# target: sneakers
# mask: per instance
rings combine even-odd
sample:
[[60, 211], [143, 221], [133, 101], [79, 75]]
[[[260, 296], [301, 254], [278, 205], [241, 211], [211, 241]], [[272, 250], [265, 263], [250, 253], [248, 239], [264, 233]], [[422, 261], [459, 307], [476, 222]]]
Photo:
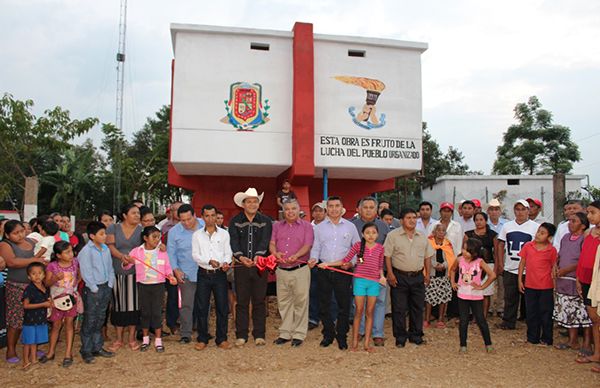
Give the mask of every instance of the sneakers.
[[243, 338], [237, 338], [235, 342], [235, 346], [238, 347], [242, 347], [246, 344], [247, 340]]
[[461, 346], [459, 350], [459, 353], [462, 354], [466, 354], [467, 352], [467, 347], [465, 346]]
[[226, 341], [222, 341], [217, 347], [223, 350], [227, 350], [231, 349], [231, 345]]
[[262, 346], [266, 345], [266, 342], [264, 338], [256, 338], [255, 341], [255, 346]]

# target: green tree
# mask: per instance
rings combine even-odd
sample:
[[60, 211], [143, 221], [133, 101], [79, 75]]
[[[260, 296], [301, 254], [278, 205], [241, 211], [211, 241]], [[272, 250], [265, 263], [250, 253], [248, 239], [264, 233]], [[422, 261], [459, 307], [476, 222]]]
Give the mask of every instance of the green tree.
[[[82, 120], [71, 119], [69, 111], [58, 107], [45, 111], [42, 117], [36, 117], [31, 111], [34, 105], [32, 100], [19, 101], [9, 94], [4, 94], [0, 100], [0, 166], [0, 199], [10, 202], [15, 209], [22, 210], [25, 185], [25, 179], [29, 177], [37, 178], [47, 171], [52, 170], [60, 163], [62, 154], [71, 147], [70, 141], [77, 137], [86, 133], [99, 121], [95, 118], [86, 118]], [[41, 195], [45, 194], [40, 190]]]
[[55, 192], [51, 199], [50, 205], [52, 209], [64, 211], [77, 217], [86, 217], [92, 215], [97, 211], [96, 206], [96, 202], [98, 190], [98, 175], [101, 163], [101, 158], [97, 153], [91, 141], [87, 140], [82, 146], [74, 146], [66, 150], [62, 156], [62, 162], [53, 170], [45, 172], [41, 177], [42, 183], [53, 187]]
[[540, 174], [567, 173], [571, 172], [574, 163], [581, 159], [578, 146], [570, 140], [570, 129], [565, 126], [554, 124], [551, 112], [544, 109], [537, 97], [533, 96], [525, 103], [518, 103], [514, 109], [515, 117], [518, 123], [510, 126], [503, 136], [503, 144], [497, 148], [497, 158], [493, 166], [493, 174]]
[[165, 105], [158, 110], [153, 118], [148, 118], [144, 126], [134, 134], [132, 144], [130, 150], [130, 155], [135, 162], [135, 171], [143, 178], [138, 180], [140, 184], [136, 189], [139, 193], [143, 193], [146, 197], [146, 204], [157, 203], [165, 204], [176, 200], [180, 200], [184, 190], [168, 185], [169, 132], [170, 124], [170, 106]]
[[421, 172], [411, 176], [396, 178], [396, 189], [385, 193], [380, 193], [379, 198], [389, 201], [392, 205], [393, 210], [399, 211], [398, 207], [407, 206], [416, 207], [422, 198], [422, 188], [433, 186], [437, 178], [443, 175], [481, 175], [483, 172], [471, 170], [468, 165], [464, 162], [464, 155], [457, 149], [450, 146], [445, 154], [442, 150], [437, 141], [433, 139], [427, 128], [427, 123], [423, 122], [422, 126], [423, 136], [423, 167]]
[[111, 124], [102, 124], [102, 131], [104, 135], [100, 149], [104, 151], [107, 157], [106, 170], [103, 174], [102, 180], [104, 183], [104, 188], [107, 192], [112, 194], [113, 199], [111, 208], [116, 215], [121, 205], [130, 202], [140, 184], [141, 177], [136, 170], [135, 161], [131, 155], [131, 145], [127, 140], [122, 130]]

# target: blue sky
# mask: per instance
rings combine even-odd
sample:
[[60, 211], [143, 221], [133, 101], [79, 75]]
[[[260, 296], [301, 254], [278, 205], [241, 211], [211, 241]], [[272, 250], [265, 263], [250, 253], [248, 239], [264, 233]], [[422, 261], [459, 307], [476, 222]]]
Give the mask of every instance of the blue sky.
[[[600, 2], [595, 0], [561, 1], [540, 0], [491, 2], [466, 0], [417, 2], [377, 0], [315, 1], [184, 1], [130, 0], [128, 6], [126, 81], [124, 129], [130, 135], [162, 106], [169, 103], [171, 47], [169, 23], [205, 24], [283, 30], [291, 30], [295, 21], [312, 22], [316, 33], [377, 37], [427, 42], [430, 49], [423, 54], [423, 116], [432, 134], [442, 147], [455, 146], [463, 152], [470, 167], [488, 173], [495, 158], [495, 149], [501, 142], [503, 132], [514, 122], [512, 108], [532, 95], [537, 95], [546, 109], [553, 111], [555, 122], [571, 127], [573, 140], [578, 142], [583, 159], [574, 169], [574, 173], [590, 175], [591, 183], [600, 187], [600, 155], [596, 150], [600, 140], [600, 110], [598, 106], [600, 84]], [[59, 105], [70, 110], [74, 118], [96, 116], [103, 122], [115, 122], [116, 61], [118, 34], [119, 0], [0, 0], [0, 49], [1, 53], [0, 92], [8, 92], [20, 99], [34, 99], [37, 112]], [[97, 141], [101, 136], [97, 127], [89, 135]]]

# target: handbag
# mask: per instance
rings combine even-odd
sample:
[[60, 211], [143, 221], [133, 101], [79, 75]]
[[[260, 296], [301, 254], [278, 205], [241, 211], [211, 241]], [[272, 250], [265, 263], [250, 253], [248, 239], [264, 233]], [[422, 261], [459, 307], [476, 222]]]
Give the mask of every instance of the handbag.
[[76, 304], [76, 300], [74, 296], [70, 294], [63, 294], [53, 299], [53, 303], [55, 308], [61, 311], [67, 311], [72, 309]]

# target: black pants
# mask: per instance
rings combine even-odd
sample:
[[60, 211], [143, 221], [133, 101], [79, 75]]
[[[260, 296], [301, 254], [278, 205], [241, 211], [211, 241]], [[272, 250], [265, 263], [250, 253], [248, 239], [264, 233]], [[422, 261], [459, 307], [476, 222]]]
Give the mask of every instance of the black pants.
[[138, 283], [138, 302], [140, 310], [140, 327], [143, 329], [158, 329], [162, 328], [162, 307], [165, 289], [164, 283], [152, 284], [146, 284]]
[[[397, 280], [397, 286], [391, 288], [393, 334], [397, 344], [401, 343], [404, 344], [408, 338], [412, 342], [420, 339], [424, 335], [423, 330], [423, 320], [425, 301], [425, 287], [423, 273], [416, 276], [410, 276], [404, 275], [394, 268], [394, 274]], [[406, 318], [407, 312], [409, 315], [409, 328], [407, 332], [406, 328]]]
[[520, 304], [521, 306], [521, 316], [526, 316], [521, 299], [523, 297], [518, 288], [518, 275], [505, 271], [503, 272], [504, 292], [504, 303], [503, 324], [512, 329], [516, 327], [517, 316]]
[[171, 285], [168, 280], [165, 283], [167, 293], [166, 310], [166, 323], [167, 327], [171, 328], [175, 328], [179, 317], [178, 296], [178, 285]]
[[228, 300], [228, 286], [226, 273], [220, 270], [214, 273], [207, 273], [199, 268], [197, 279], [197, 284], [195, 296], [195, 305], [198, 312], [197, 328], [198, 334], [197, 341], [207, 344], [209, 336], [208, 331], [208, 323], [210, 307], [210, 298], [211, 292], [214, 296], [216, 313], [216, 337], [215, 341], [217, 345], [227, 340], [228, 318], [229, 311]]
[[[347, 339], [347, 334], [349, 330], [349, 316], [352, 298], [351, 294], [352, 276], [347, 275], [324, 269], [319, 269], [317, 274], [319, 294], [319, 313], [323, 326], [322, 332], [324, 339], [330, 340], [337, 339], [338, 343], [346, 344]], [[333, 319], [331, 311], [332, 303], [332, 292], [338, 307], [336, 327], [334, 327]]]
[[534, 344], [538, 344], [541, 341], [549, 345], [553, 345], [553, 316], [554, 300], [553, 289], [546, 289], [542, 290], [525, 288], [525, 300], [527, 311], [527, 341]]
[[472, 313], [480, 330], [486, 346], [490, 346], [492, 344], [488, 325], [483, 313], [483, 300], [465, 300], [459, 298], [458, 303], [460, 320], [459, 327], [460, 347], [467, 347], [467, 337], [469, 322], [469, 314]]
[[255, 339], [260, 338], [265, 338], [266, 307], [265, 302], [267, 286], [267, 270], [260, 275], [256, 267], [236, 267], [234, 270], [236, 297], [237, 295], [236, 316], [236, 337], [248, 340], [249, 322], [249, 305], [252, 300], [252, 311], [253, 329], [252, 334]]

